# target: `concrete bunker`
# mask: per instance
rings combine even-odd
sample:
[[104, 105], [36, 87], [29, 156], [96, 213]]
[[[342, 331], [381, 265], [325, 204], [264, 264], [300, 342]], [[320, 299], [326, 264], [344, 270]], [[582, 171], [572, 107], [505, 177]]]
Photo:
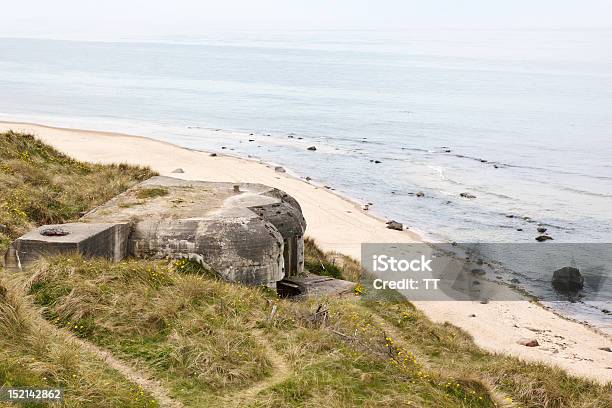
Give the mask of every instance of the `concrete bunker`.
[[[226, 280], [253, 285], [276, 287], [276, 283], [286, 277], [301, 275], [304, 271], [304, 233], [306, 225], [300, 206], [294, 198], [279, 190], [260, 184], [193, 181], [158, 176], [142, 182], [86, 214], [76, 223], [40, 227], [17, 239], [5, 254], [4, 263], [7, 268], [25, 268], [42, 256], [74, 252], [89, 256], [101, 256], [117, 261], [129, 256], [140, 258], [194, 259]], [[63, 233], [43, 235], [48, 230], [62, 231]]]

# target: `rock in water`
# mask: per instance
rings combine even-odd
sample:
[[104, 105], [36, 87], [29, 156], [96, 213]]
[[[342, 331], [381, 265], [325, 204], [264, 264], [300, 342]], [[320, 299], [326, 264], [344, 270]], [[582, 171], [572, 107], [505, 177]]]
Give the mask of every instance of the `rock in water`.
[[174, 170], [173, 169], [172, 173], [184, 173], [184, 170], [182, 168], [178, 168]]
[[553, 240], [553, 238], [549, 236], [545, 235], [540, 235], [535, 238], [535, 240], [539, 242], [543, 242], [549, 240]]
[[387, 222], [387, 228], [390, 229], [396, 230], [403, 231], [403, 224], [392, 220]]
[[524, 346], [529, 347], [535, 347], [539, 346], [539, 344], [537, 340], [535, 339], [521, 338], [517, 343]]
[[311, 146], [307, 148], [307, 150], [311, 151], [315, 151], [318, 149], [314, 146]]
[[581, 290], [584, 286], [584, 279], [580, 272], [577, 268], [573, 267], [563, 267], [563, 268], [556, 270], [553, 275], [552, 281], [552, 285], [554, 289], [560, 292], [565, 293], [575, 293]]

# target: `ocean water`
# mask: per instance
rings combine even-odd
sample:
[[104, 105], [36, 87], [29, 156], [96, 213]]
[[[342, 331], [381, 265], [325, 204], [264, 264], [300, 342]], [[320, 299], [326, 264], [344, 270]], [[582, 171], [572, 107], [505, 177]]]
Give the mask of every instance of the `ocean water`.
[[[197, 38], [156, 38], [95, 42], [0, 38], [0, 119], [142, 134], [188, 147], [254, 157], [284, 166], [301, 177], [307, 176], [361, 202], [371, 202], [371, 212], [395, 219], [435, 240], [465, 242], [533, 242], [540, 223], [558, 243], [612, 243], [612, 30], [422, 30], [418, 31], [319, 31], [215, 33]], [[232, 136], [211, 136], [205, 129], [233, 130]], [[460, 198], [465, 191], [477, 198]], [[305, 150], [314, 144], [316, 153]]]

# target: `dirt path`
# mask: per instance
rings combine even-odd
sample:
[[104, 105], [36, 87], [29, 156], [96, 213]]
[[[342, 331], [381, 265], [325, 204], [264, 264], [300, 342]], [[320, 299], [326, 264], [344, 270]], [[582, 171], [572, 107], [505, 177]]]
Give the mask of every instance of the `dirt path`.
[[79, 345], [83, 349], [88, 352], [95, 355], [109, 366], [119, 372], [130, 381], [140, 386], [145, 391], [151, 394], [159, 403], [162, 408], [182, 408], [183, 404], [171, 397], [168, 391], [159, 380], [153, 379], [153, 376], [149, 374], [128, 365], [114, 357], [110, 352], [99, 348], [91, 343], [77, 338], [71, 334], [69, 334], [71, 340]]
[[157, 400], [161, 408], [182, 408], [183, 404], [171, 397], [170, 394], [160, 381], [154, 379], [153, 375], [137, 369], [123, 362], [116, 358], [109, 352], [100, 348], [89, 342], [76, 337], [73, 333], [65, 329], [59, 328], [50, 323], [41, 316], [37, 319], [40, 325], [44, 325], [49, 331], [54, 332], [65, 339], [68, 344], [73, 343], [85, 351], [94, 355], [110, 367], [118, 372], [131, 382], [139, 386]]
[[273, 371], [272, 375], [257, 383], [252, 386], [232, 395], [225, 401], [232, 406], [241, 407], [246, 406], [252, 400], [262, 391], [285, 381], [292, 373], [291, 369], [283, 358], [273, 348], [261, 330], [254, 330], [253, 334], [256, 339], [265, 349], [267, 358], [271, 361]]

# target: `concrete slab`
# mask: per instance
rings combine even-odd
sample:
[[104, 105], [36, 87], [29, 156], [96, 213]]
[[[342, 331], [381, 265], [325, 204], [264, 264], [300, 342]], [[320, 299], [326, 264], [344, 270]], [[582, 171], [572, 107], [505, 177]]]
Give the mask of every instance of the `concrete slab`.
[[67, 253], [78, 253], [85, 256], [94, 257], [104, 257], [117, 261], [125, 258], [127, 251], [127, 245], [130, 227], [127, 223], [105, 223], [97, 224], [69, 223], [67, 224], [46, 225], [33, 230], [19, 238], [14, 242], [5, 256], [5, 267], [16, 269], [25, 268], [41, 257]]

